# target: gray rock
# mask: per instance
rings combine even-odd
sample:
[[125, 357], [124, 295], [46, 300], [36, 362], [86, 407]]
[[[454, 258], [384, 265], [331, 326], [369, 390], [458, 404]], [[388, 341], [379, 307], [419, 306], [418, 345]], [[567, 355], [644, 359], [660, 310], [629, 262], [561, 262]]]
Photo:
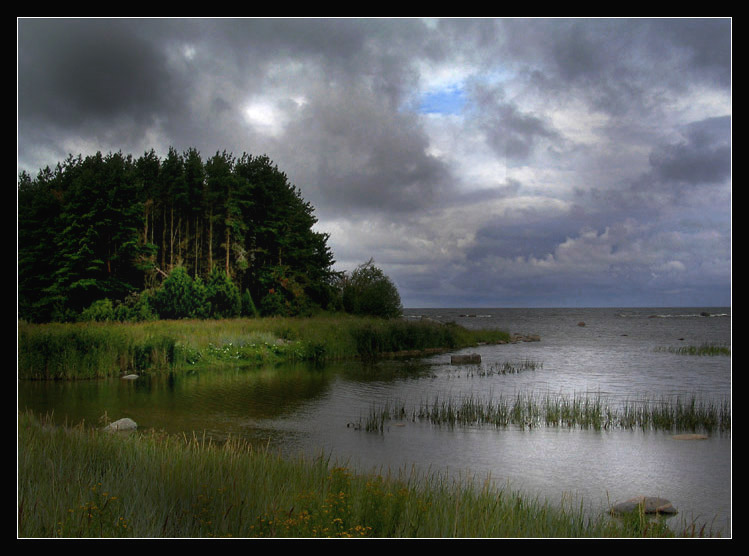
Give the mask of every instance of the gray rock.
[[703, 434], [689, 433], [683, 434], [673, 435], [672, 438], [678, 440], [704, 440], [708, 438], [708, 436]]
[[529, 342], [534, 342], [541, 341], [540, 335], [533, 334], [525, 335], [517, 333], [512, 333], [510, 336], [510, 343]]
[[453, 355], [451, 357], [451, 364], [455, 365], [466, 364], [481, 364], [481, 355], [473, 353], [475, 354]]
[[137, 429], [137, 424], [132, 419], [128, 418], [122, 418], [107, 425], [104, 430], [112, 432], [117, 431], [129, 431]]
[[655, 497], [639, 496], [614, 505], [611, 509], [611, 514], [624, 514], [636, 511], [642, 511], [646, 514], [660, 514], [669, 515], [678, 513], [669, 500], [663, 498]]
[[134, 380], [140, 377], [136, 374], [129, 374], [121, 377], [121, 379], [126, 380]]

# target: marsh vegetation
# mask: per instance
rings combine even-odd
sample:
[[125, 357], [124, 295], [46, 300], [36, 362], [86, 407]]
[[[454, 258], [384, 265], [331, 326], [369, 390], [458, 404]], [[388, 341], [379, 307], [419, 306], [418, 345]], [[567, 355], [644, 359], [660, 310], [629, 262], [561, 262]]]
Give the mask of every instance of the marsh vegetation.
[[23, 413], [19, 417], [18, 536], [23, 537], [176, 537], [186, 538], [277, 537], [535, 537], [539, 538], [700, 536], [710, 532], [687, 526], [675, 532], [662, 520], [635, 514], [620, 520], [603, 513], [590, 517], [575, 500], [554, 505], [486, 482], [452, 480], [443, 475], [400, 474], [374, 475], [353, 473], [349, 468], [325, 457], [310, 459], [289, 459], [234, 439], [218, 445], [196, 435], [170, 436], [156, 433], [120, 435], [80, 426], [60, 427]]

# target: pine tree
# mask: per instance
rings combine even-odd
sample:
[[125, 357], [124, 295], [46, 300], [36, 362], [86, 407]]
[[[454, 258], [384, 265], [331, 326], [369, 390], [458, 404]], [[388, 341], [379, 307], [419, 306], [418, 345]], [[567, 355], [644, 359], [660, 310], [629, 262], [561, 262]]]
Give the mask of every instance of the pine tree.
[[[97, 300], [109, 299], [119, 308], [135, 293], [162, 289], [177, 268], [195, 283], [195, 296], [214, 278], [213, 269], [219, 266], [226, 283], [240, 292], [245, 314], [253, 314], [259, 306], [269, 313], [301, 314], [315, 307], [327, 307], [335, 297], [333, 259], [326, 234], [316, 233], [314, 209], [267, 156], [242, 155], [238, 160], [224, 150], [203, 163], [198, 150], [190, 149], [181, 155], [172, 147], [162, 161], [151, 149], [136, 160], [121, 153], [68, 158], [53, 170], [45, 169], [35, 179], [23, 172], [18, 178], [19, 317], [34, 320], [62, 320], [74, 317]], [[205, 307], [192, 313], [206, 314]]]

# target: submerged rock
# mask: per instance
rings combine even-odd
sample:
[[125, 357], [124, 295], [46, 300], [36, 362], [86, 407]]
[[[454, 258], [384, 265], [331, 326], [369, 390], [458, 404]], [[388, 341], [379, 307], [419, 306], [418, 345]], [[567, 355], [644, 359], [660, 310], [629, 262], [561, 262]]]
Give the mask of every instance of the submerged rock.
[[510, 339], [510, 343], [529, 342], [534, 342], [541, 341], [540, 335], [533, 334], [525, 335], [517, 333], [512, 333]]
[[611, 514], [624, 514], [636, 511], [641, 511], [646, 514], [657, 514], [670, 515], [678, 513], [669, 500], [658, 497], [639, 496], [614, 505], [611, 509]]
[[136, 422], [129, 418], [122, 418], [107, 425], [104, 430], [113, 432], [116, 431], [129, 431], [137, 429], [137, 425]]
[[703, 440], [708, 438], [708, 436], [703, 434], [689, 433], [685, 434], [672, 435], [672, 438], [678, 440]]
[[481, 355], [473, 353], [475, 354], [455, 355], [451, 355], [451, 364], [455, 365], [466, 364], [481, 364]]

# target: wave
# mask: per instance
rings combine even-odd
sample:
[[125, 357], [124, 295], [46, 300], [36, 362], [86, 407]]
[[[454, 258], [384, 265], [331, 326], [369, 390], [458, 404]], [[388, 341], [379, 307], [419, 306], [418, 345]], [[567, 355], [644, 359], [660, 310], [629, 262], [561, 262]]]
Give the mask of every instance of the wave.
[[646, 314], [642, 313], [621, 313], [616, 316], [623, 318], [705, 318], [726, 317], [730, 317], [730, 313], [714, 313], [702, 311], [697, 313], [650, 313]]

